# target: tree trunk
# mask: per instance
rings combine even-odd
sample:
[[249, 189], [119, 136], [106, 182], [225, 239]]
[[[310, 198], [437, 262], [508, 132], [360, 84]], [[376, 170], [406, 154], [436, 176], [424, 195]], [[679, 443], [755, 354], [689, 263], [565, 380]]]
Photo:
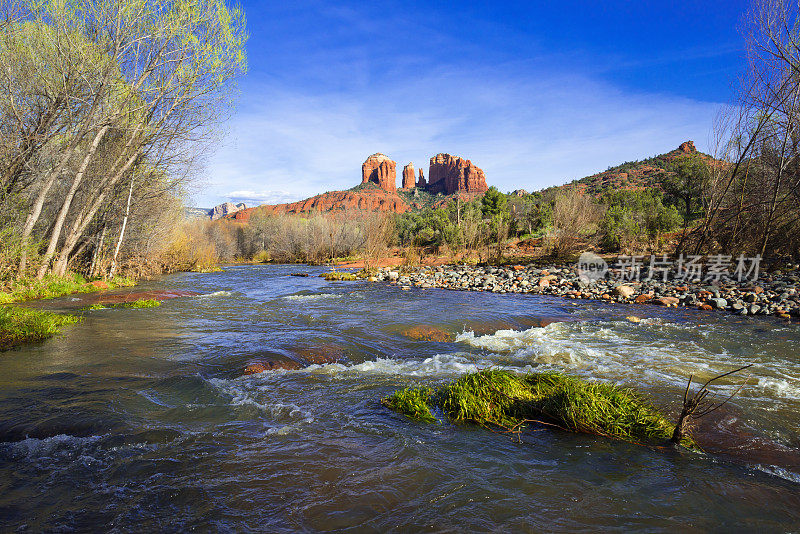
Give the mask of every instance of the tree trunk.
[[86, 171], [99, 145], [109, 128], [107, 124], [101, 128], [96, 135], [90, 147], [88, 152], [85, 156], [79, 169], [74, 178], [70, 189], [65, 198], [56, 220], [56, 222], [44, 257], [38, 273], [38, 278], [41, 279], [47, 271], [50, 262], [54, 254], [63, 229], [64, 224], [73, 199], [82, 181]]
[[129, 195], [127, 201], [126, 210], [118, 241], [116, 245], [110, 270], [108, 274], [109, 279], [113, 278], [117, 267], [117, 259], [124, 237], [129, 216], [133, 190], [134, 186], [134, 180], [132, 177], [129, 191]]
[[98, 245], [94, 248], [92, 260], [89, 271], [89, 277], [92, 278], [96, 275], [96, 272], [101, 251], [104, 244], [104, 241], [107, 229], [107, 223], [104, 223]]
[[139, 157], [138, 153], [134, 153], [125, 164], [106, 184], [106, 189], [97, 196], [94, 201], [84, 215], [77, 218], [74, 225], [67, 236], [56, 261], [53, 268], [54, 273], [60, 275], [65, 274], [68, 261], [70, 255], [88, 225], [93, 219], [97, 212], [103, 204], [109, 192], [129, 170]]

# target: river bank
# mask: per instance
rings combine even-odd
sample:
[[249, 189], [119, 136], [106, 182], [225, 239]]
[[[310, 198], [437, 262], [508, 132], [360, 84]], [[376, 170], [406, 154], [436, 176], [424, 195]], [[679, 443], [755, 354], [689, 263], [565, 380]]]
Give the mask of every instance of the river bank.
[[379, 268], [374, 280], [387, 281], [403, 287], [438, 288], [461, 291], [487, 291], [497, 293], [525, 293], [556, 296], [571, 299], [587, 299], [613, 302], [657, 305], [667, 307], [690, 307], [705, 310], [718, 310], [740, 315], [770, 315], [789, 320], [800, 320], [800, 272], [766, 274], [754, 282], [739, 282], [727, 280], [717, 282], [676, 280], [620, 281], [607, 278], [588, 282], [581, 279], [576, 266], [552, 266], [545, 268], [534, 266], [455, 266], [451, 265], [398, 270], [390, 268]]

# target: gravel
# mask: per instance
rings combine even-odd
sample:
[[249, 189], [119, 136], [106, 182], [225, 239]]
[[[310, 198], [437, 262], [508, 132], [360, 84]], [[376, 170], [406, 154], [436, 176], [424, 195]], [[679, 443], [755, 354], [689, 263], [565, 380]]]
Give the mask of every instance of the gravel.
[[727, 280], [711, 283], [707, 281], [663, 280], [621, 281], [609, 278], [587, 283], [579, 278], [576, 267], [554, 266], [544, 269], [532, 266], [465, 266], [457, 265], [397, 270], [390, 268], [380, 269], [375, 278], [379, 281], [388, 281], [405, 289], [413, 287], [471, 291], [488, 291], [498, 293], [525, 293], [557, 296], [572, 299], [591, 299], [615, 302], [647, 304], [671, 307], [692, 307], [708, 310], [714, 309], [742, 315], [773, 315], [787, 319], [800, 317], [800, 272], [766, 274], [754, 282]]

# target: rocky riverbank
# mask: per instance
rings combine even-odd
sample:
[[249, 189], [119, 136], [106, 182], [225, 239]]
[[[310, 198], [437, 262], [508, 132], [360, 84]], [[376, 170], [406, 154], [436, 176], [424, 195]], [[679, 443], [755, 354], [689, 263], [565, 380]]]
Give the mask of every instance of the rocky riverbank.
[[388, 281], [407, 289], [413, 287], [473, 291], [489, 291], [499, 293], [527, 293], [549, 295], [573, 299], [591, 299], [625, 303], [648, 304], [672, 307], [682, 306], [710, 310], [719, 310], [741, 315], [770, 315], [788, 319], [800, 320], [800, 271], [785, 273], [764, 274], [754, 282], [742, 282], [723, 280], [718, 282], [677, 280], [621, 281], [607, 278], [591, 282], [582, 281], [575, 266], [554, 266], [547, 268], [517, 265], [506, 267], [455, 266], [423, 267], [403, 272], [389, 268], [380, 269], [375, 277], [376, 281]]

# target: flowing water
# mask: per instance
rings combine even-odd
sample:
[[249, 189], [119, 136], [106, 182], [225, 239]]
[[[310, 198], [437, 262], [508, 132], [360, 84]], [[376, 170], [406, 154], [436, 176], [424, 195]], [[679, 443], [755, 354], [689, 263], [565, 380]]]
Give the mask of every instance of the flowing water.
[[[191, 290], [200, 295], [169, 300], [157, 309], [116, 309], [87, 311], [85, 321], [49, 342], [0, 354], [0, 531], [269, 531], [540, 531], [544, 530], [733, 531], [796, 531], [800, 526], [800, 328], [771, 319], [742, 318], [694, 311], [564, 300], [541, 296], [419, 290], [380, 284], [326, 282], [314, 276], [323, 269], [293, 266], [233, 266], [223, 273], [171, 275], [143, 285], [142, 290]], [[378, 400], [400, 387], [436, 383], [491, 366], [525, 371], [551, 369], [637, 387], [673, 416], [689, 375], [704, 379], [752, 362], [749, 371], [722, 381], [715, 391], [721, 400], [747, 378], [747, 384], [731, 402], [701, 421], [697, 436], [706, 453], [651, 448], [554, 430], [530, 429], [518, 440], [477, 427], [416, 423], [383, 408]], [[241, 377], [244, 366], [257, 361], [307, 360], [324, 353], [340, 362]], [[454, 342], [416, 341], [401, 334], [406, 327], [431, 325], [459, 335]], [[66, 297], [47, 306], [65, 308], [83, 303]], [[308, 279], [288, 276], [299, 269], [313, 274]]]

